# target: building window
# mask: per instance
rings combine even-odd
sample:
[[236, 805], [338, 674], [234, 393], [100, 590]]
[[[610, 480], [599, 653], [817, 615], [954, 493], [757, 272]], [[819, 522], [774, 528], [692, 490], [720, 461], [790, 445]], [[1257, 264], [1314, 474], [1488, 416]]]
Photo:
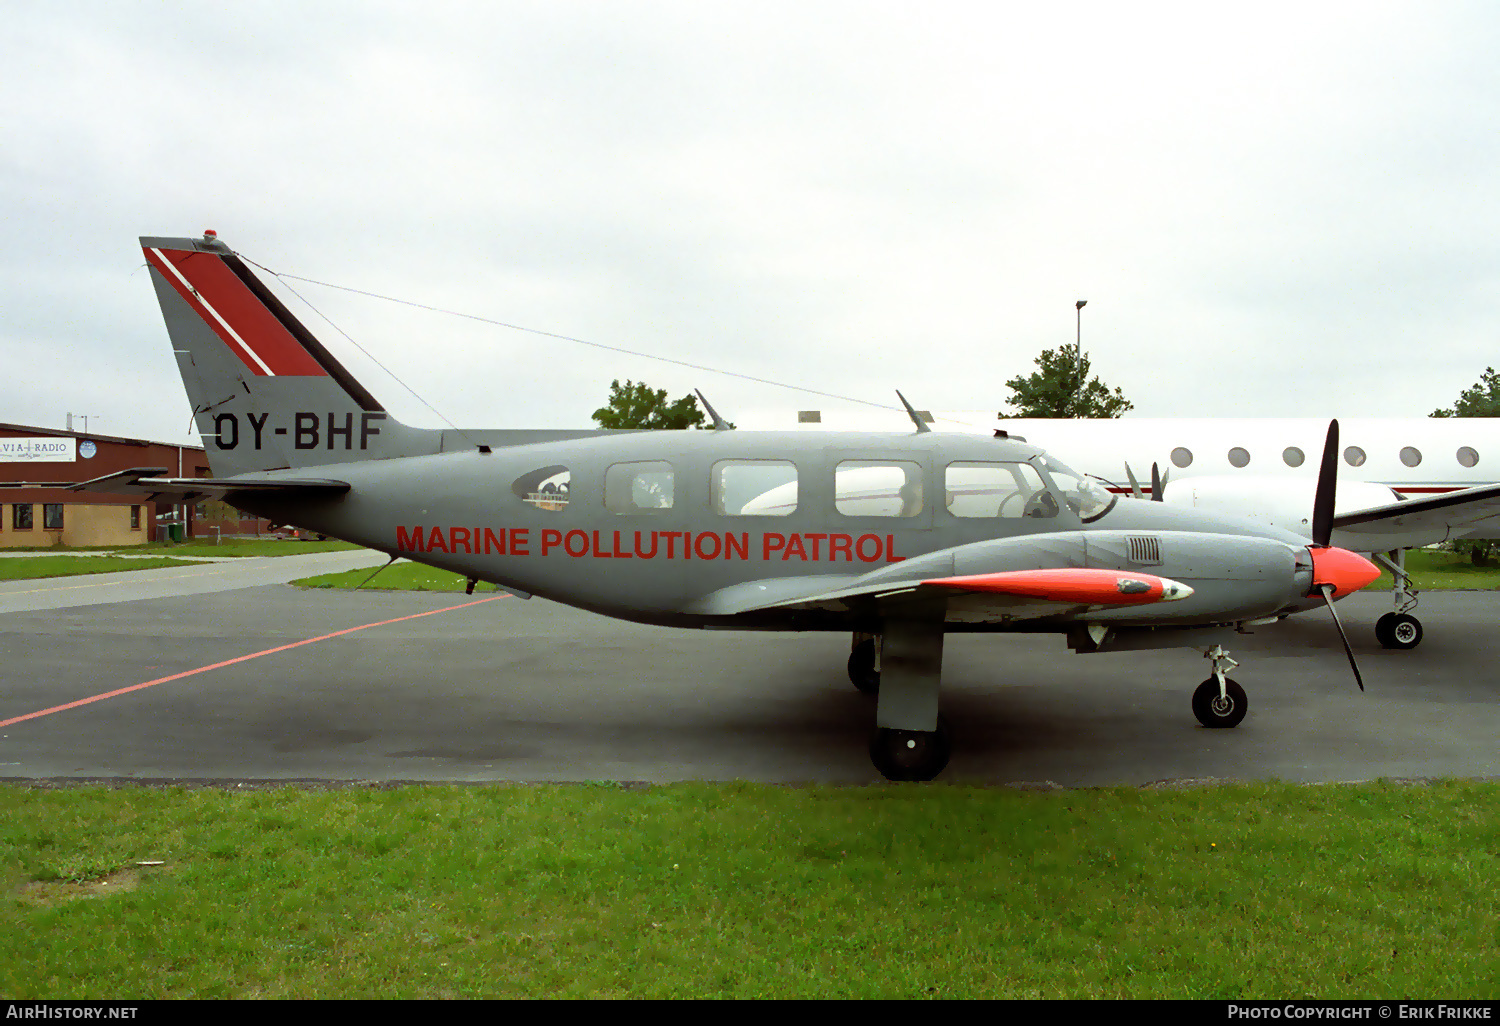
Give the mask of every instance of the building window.
[[33, 514], [34, 508], [33, 504], [18, 504], [13, 505], [13, 530], [33, 530]]
[[130, 508], [130, 528], [137, 531], [141, 526], [141, 505], [132, 505]]
[[50, 531], [59, 531], [63, 529], [63, 515], [64, 505], [59, 503], [44, 503], [44, 520], [43, 529]]

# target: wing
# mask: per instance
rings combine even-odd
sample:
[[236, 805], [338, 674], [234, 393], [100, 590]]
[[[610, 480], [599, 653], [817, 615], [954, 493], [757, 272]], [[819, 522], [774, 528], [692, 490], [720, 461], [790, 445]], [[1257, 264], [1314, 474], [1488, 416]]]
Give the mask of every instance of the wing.
[[284, 478], [254, 475], [226, 478], [170, 478], [153, 476], [165, 473], [165, 468], [136, 468], [69, 485], [68, 489], [144, 494], [154, 498], [165, 496], [180, 502], [194, 502], [208, 500], [226, 500], [232, 503], [234, 495], [333, 496], [349, 491], [350, 483], [328, 479]]
[[1190, 586], [1155, 575], [1113, 570], [1071, 567], [1007, 571], [963, 576], [867, 581], [858, 578], [800, 577], [751, 582], [716, 591], [696, 604], [689, 612], [726, 615], [774, 610], [846, 610], [867, 602], [893, 603], [922, 602], [940, 596], [948, 599], [950, 612], [960, 619], [1028, 619], [1102, 608], [1180, 600], [1193, 594]]
[[1492, 484], [1416, 499], [1400, 501], [1334, 516], [1333, 525], [1343, 547], [1361, 551], [1379, 551], [1429, 544], [1449, 538], [1479, 534], [1484, 537], [1496, 525], [1482, 523], [1500, 514], [1500, 484]]

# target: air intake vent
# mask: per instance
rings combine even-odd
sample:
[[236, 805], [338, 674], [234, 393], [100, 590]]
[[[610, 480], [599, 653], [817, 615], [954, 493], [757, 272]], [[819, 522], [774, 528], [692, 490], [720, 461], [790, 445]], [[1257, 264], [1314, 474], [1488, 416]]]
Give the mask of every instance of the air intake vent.
[[1141, 564], [1149, 564], [1156, 565], [1161, 563], [1158, 539], [1151, 537], [1128, 537], [1129, 556], [1132, 561]]

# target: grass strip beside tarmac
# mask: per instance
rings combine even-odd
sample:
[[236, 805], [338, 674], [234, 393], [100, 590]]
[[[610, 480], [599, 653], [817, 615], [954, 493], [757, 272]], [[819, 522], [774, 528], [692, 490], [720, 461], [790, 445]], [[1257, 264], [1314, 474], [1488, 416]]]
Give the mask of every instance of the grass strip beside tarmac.
[[46, 556], [31, 558], [0, 559], [0, 580], [20, 580], [155, 569], [200, 565], [194, 562], [168, 558], [124, 558], [96, 555]]
[[[352, 589], [359, 587], [367, 580], [366, 590], [462, 592], [466, 589], [466, 578], [462, 575], [402, 559], [376, 573], [373, 567], [320, 575], [292, 581], [292, 585], [309, 588]], [[493, 592], [497, 590], [494, 584], [482, 582], [476, 586], [476, 592]]]
[[422, 786], [304, 789], [0, 788], [0, 992], [12, 999], [586, 997], [1492, 998], [1500, 970], [1500, 782], [1304, 786], [1279, 783], [1038, 791], [956, 784], [792, 787], [758, 784]]

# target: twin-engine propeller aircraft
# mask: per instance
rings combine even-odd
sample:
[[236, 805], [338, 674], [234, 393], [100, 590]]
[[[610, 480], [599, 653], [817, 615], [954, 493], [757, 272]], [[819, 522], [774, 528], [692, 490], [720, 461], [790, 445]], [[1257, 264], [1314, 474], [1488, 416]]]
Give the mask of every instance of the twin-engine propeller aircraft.
[[1222, 646], [1238, 629], [1332, 601], [1370, 583], [1379, 573], [1366, 559], [1328, 545], [1335, 477], [1326, 472], [1315, 501], [1313, 543], [1269, 524], [1158, 503], [1124, 501], [1035, 447], [1015, 440], [934, 433], [913, 413], [916, 431], [902, 435], [732, 431], [716, 415], [712, 431], [470, 431], [414, 429], [391, 418], [226, 245], [210, 233], [201, 238], [143, 238], [142, 245], [214, 478], [172, 479], [145, 468], [89, 483], [187, 499], [220, 498], [249, 512], [484, 580], [523, 597], [536, 595], [618, 618], [676, 627], [841, 631], [855, 639], [848, 669], [856, 687], [878, 693], [872, 761], [891, 780], [928, 780], [945, 768], [951, 745], [938, 711], [944, 635], [956, 631], [1062, 633], [1076, 652], [1163, 647], [1204, 647], [1215, 669], [1194, 693], [1192, 708], [1205, 727], [1234, 727], [1247, 712], [1245, 691], [1224, 674], [1236, 664]]

